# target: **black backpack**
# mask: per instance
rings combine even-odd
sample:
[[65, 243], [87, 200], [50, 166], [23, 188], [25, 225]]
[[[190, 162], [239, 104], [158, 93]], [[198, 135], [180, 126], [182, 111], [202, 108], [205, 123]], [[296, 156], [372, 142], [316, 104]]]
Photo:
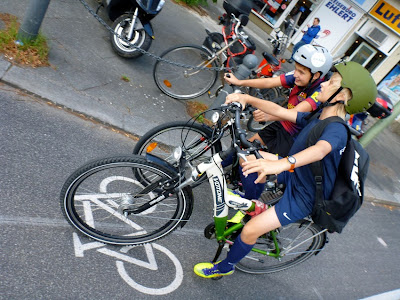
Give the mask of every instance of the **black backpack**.
[[318, 140], [326, 126], [330, 123], [337, 122], [344, 124], [348, 133], [348, 138], [347, 145], [340, 161], [337, 176], [332, 193], [329, 199], [324, 199], [323, 192], [323, 161], [318, 161], [311, 164], [311, 168], [315, 179], [316, 189], [316, 195], [315, 202], [311, 216], [315, 223], [331, 232], [336, 232], [341, 233], [344, 227], [352, 216], [356, 213], [363, 203], [364, 185], [367, 175], [369, 164], [369, 155], [359, 142], [351, 138], [350, 130], [346, 123], [339, 117], [330, 117], [317, 123], [311, 130], [308, 136], [307, 143], [307, 147], [314, 145]]

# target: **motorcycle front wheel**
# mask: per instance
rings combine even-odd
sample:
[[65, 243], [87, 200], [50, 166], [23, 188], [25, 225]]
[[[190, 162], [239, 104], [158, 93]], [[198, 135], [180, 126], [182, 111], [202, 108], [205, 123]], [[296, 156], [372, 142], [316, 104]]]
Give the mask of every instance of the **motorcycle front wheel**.
[[[128, 40], [128, 35], [131, 24], [132, 19], [132, 15], [126, 14], [117, 18], [112, 25], [113, 31], [110, 36], [112, 48], [116, 53], [122, 57], [129, 58], [136, 58], [144, 54], [137, 49], [139, 48], [143, 50], [148, 51], [152, 43], [152, 39], [143, 28], [139, 30], [134, 30], [131, 38]], [[129, 41], [129, 43], [118, 37], [116, 34]]]

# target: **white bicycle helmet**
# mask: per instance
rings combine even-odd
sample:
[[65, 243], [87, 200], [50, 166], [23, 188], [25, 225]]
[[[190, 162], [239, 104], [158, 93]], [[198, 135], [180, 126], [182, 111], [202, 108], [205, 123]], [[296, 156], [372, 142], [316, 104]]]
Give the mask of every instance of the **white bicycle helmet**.
[[319, 72], [321, 73], [321, 78], [325, 76], [330, 70], [333, 62], [331, 54], [329, 52], [326, 48], [319, 46], [315, 46], [308, 44], [302, 46], [297, 50], [293, 56], [293, 60], [301, 65], [305, 66], [305, 67], [309, 68], [312, 74]]

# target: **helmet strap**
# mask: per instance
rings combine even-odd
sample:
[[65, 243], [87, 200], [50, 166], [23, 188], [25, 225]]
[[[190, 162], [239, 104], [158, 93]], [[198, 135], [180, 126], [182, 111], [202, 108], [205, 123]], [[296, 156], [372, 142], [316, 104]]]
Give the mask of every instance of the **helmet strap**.
[[344, 101], [338, 101], [334, 103], [330, 103], [343, 89], [343, 87], [339, 87], [337, 91], [331, 96], [330, 97], [326, 102], [325, 106], [331, 106], [335, 105], [339, 103], [344, 104]]
[[339, 87], [337, 91], [331, 96], [330, 97], [327, 101], [323, 103], [315, 110], [310, 113], [305, 119], [308, 120], [314, 115], [318, 112], [322, 110], [324, 108], [328, 106], [333, 106], [339, 103], [345, 104], [344, 103], [344, 101], [338, 101], [334, 103], [330, 103], [331, 99], [332, 100], [342, 91], [343, 87]]

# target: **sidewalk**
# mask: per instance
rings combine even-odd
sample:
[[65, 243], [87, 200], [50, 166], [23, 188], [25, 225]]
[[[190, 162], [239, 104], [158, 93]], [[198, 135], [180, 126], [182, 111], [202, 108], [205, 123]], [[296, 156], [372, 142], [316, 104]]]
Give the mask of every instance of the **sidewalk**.
[[[46, 100], [106, 123], [138, 136], [142, 135], [147, 131], [157, 125], [174, 120], [188, 120], [188, 116], [184, 102], [171, 99], [160, 92], [155, 85], [152, 77], [153, 59], [145, 56], [135, 60], [128, 60], [118, 57], [111, 49], [108, 32], [95, 18], [88, 13], [78, 0], [65, 0], [63, 1], [51, 1], [41, 28], [45, 36], [49, 38], [51, 67], [31, 69], [13, 65], [0, 55], [0, 81], [36, 95]], [[150, 49], [151, 53], [159, 54], [169, 47], [180, 44], [202, 44], [205, 34], [204, 29], [220, 31], [215, 19], [221, 9], [210, 2], [210, 16], [200, 16], [168, 0], [161, 12], [152, 23], [156, 38]], [[400, 161], [398, 157], [400, 150], [400, 137], [386, 129], [367, 149], [371, 154], [370, 174], [366, 191], [367, 199], [391, 205], [400, 205]], [[0, 12], [14, 14], [22, 21], [29, 0], [1, 0], [0, 5]], [[256, 40], [258, 54], [268, 47], [266, 42], [268, 35], [251, 23], [246, 28], [247, 33]], [[195, 100], [210, 103], [211, 99], [205, 96]], [[87, 0], [91, 7], [95, 8], [97, 1]], [[128, 83], [120, 79], [125, 75], [132, 80]], [[109, 22], [102, 11], [99, 15]], [[290, 69], [291, 65], [287, 64], [285, 68]]]

